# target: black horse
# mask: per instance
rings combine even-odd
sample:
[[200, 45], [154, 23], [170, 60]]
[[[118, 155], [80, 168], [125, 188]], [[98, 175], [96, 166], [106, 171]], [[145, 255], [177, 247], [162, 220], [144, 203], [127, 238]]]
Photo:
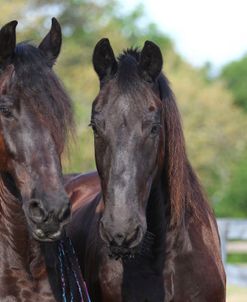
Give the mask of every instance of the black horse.
[[[108, 39], [103, 39], [96, 45], [93, 56], [93, 63], [100, 80], [100, 91], [93, 104], [91, 122], [94, 133], [96, 163], [101, 182], [102, 192], [93, 200], [80, 207], [78, 205], [73, 217], [73, 221], [69, 228], [93, 301], [116, 302], [158, 302], [162, 301], [189, 302], [225, 302], [225, 274], [220, 255], [220, 244], [215, 218], [202, 191], [201, 187], [187, 157], [179, 113], [168, 81], [162, 73], [162, 55], [158, 46], [147, 40], [141, 52], [131, 49], [124, 52], [116, 60]], [[80, 187], [77, 176], [77, 189]]]
[[[58, 241], [62, 236], [64, 225], [68, 223], [70, 216], [70, 203], [64, 187], [60, 158], [65, 144], [68, 131], [73, 130], [73, 118], [71, 102], [53, 71], [52, 67], [60, 51], [62, 37], [59, 23], [53, 17], [50, 31], [37, 48], [24, 42], [16, 45], [16, 20], [6, 24], [0, 31], [0, 301], [46, 302], [65, 301], [63, 297], [68, 297], [73, 295], [74, 301], [81, 301], [79, 289], [76, 283], [81, 280], [74, 280], [72, 275], [79, 276], [73, 255], [73, 251], [68, 240]], [[71, 287], [67, 287], [68, 282]]]

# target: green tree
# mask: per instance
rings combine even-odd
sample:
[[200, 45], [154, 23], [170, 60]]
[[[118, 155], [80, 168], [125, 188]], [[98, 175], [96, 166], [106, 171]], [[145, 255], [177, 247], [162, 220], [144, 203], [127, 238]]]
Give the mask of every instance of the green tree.
[[225, 81], [227, 86], [231, 91], [233, 95], [235, 103], [243, 108], [246, 112], [247, 110], [247, 91], [246, 87], [247, 79], [247, 56], [244, 56], [244, 57], [237, 61], [232, 62], [226, 65], [222, 70], [221, 75], [220, 77]]
[[[205, 78], [205, 73], [192, 67], [181, 60], [179, 66], [174, 70], [172, 66], [167, 66], [167, 72], [171, 81], [182, 115], [188, 152], [191, 160], [199, 175], [212, 201], [215, 202], [221, 200], [231, 182], [231, 177], [233, 169], [240, 159], [247, 145], [247, 120], [244, 113], [240, 109], [234, 105], [232, 96], [224, 87], [223, 83], [218, 80], [208, 82]], [[166, 56], [167, 65], [168, 64], [174, 60]]]
[[217, 216], [226, 217], [247, 217], [247, 185], [246, 187], [247, 179], [247, 151], [243, 157], [235, 167], [232, 174], [230, 182], [230, 186], [227, 188], [223, 197], [220, 201], [215, 204], [215, 209]]

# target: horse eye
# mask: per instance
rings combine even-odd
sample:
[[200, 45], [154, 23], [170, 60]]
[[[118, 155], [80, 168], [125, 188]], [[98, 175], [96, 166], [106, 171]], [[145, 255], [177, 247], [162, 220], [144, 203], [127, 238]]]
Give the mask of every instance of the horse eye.
[[95, 125], [93, 125], [92, 128], [95, 135], [98, 135], [98, 131]]
[[92, 129], [94, 133], [94, 134], [96, 137], [99, 136], [98, 130], [95, 124], [91, 122], [89, 125], [91, 128], [92, 126]]
[[9, 118], [12, 116], [11, 112], [8, 108], [4, 107], [2, 108], [0, 108], [0, 112], [4, 117]]
[[156, 124], [152, 126], [151, 130], [151, 134], [154, 135], [158, 134], [160, 130], [160, 125], [158, 124]]

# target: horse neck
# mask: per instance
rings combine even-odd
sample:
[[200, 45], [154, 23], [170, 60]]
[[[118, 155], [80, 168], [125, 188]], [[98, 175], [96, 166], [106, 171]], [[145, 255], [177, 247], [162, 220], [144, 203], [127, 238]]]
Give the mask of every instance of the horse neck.
[[165, 193], [160, 180], [156, 184], [152, 186], [151, 192], [149, 198], [147, 208], [147, 223], [148, 231], [149, 231], [155, 235], [155, 237], [158, 237], [164, 232], [166, 224], [165, 225], [166, 208], [165, 197], [166, 199]]
[[166, 200], [166, 192], [162, 178], [159, 178], [152, 187], [147, 206], [146, 214], [147, 216], [147, 230], [154, 235], [153, 253], [158, 264], [158, 267], [164, 260], [164, 255], [166, 232], [168, 220], [167, 219], [167, 212], [168, 212]]
[[174, 257], [176, 256], [176, 249], [179, 248], [184, 249], [184, 239], [186, 239], [184, 224], [183, 223], [175, 228], [171, 227], [171, 210], [170, 199], [168, 195], [168, 183], [166, 180], [166, 173], [164, 169], [163, 170], [153, 185], [151, 191], [148, 202], [146, 214], [147, 216], [147, 230], [153, 234], [155, 238], [153, 248], [154, 259], [156, 259], [157, 267], [163, 268], [166, 261], [166, 267], [169, 266], [169, 269], [172, 269]]
[[3, 178], [3, 175], [0, 175], [0, 247], [0, 252], [1, 270], [3, 268], [9, 269], [13, 268], [27, 274], [33, 278], [41, 274], [44, 270], [44, 266], [39, 243], [30, 237], [26, 220], [22, 207], [21, 202], [18, 198], [11, 193], [14, 189], [11, 184], [6, 184]]

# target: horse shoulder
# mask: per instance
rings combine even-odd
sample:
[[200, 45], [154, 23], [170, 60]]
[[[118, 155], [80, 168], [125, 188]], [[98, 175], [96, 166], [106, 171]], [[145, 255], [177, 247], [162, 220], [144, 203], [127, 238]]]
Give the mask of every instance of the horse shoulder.
[[[214, 217], [209, 214], [208, 219], [204, 223], [196, 219], [191, 220], [188, 229], [186, 243], [185, 247], [182, 251], [178, 252], [175, 261], [174, 287], [175, 299], [176, 302], [185, 301], [212, 302], [225, 302], [225, 275], [220, 254], [220, 247], [217, 226]], [[182, 299], [178, 297], [183, 297]]]

